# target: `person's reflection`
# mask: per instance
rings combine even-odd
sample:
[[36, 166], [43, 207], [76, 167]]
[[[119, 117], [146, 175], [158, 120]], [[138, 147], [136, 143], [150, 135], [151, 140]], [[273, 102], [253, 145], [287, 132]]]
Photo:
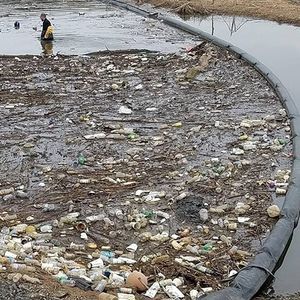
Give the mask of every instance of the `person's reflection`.
[[49, 56], [53, 55], [53, 42], [48, 40], [41, 40], [42, 51], [45, 56]]

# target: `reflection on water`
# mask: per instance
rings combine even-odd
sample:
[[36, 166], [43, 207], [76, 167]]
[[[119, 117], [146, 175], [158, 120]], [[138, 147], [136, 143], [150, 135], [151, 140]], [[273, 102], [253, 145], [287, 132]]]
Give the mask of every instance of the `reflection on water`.
[[[253, 19], [238, 17], [234, 16], [232, 17], [221, 17], [223, 20], [224, 24], [227, 28], [230, 35], [231, 36], [235, 33], [239, 31], [244, 26], [249, 22], [253, 22], [254, 21]], [[216, 18], [215, 16], [210, 16], [211, 22], [211, 30], [210, 34], [215, 35], [215, 29], [218, 25], [219, 20], [219, 17]]]
[[[272, 22], [239, 17], [210, 16], [206, 17], [189, 18], [186, 22], [203, 30], [227, 41], [245, 50], [255, 57], [271, 69], [280, 79], [287, 88], [292, 96], [299, 110], [300, 110], [300, 86], [299, 82], [300, 74], [300, 28], [294, 26]], [[277, 294], [281, 294], [294, 293], [300, 290], [300, 281], [299, 277], [300, 263], [299, 255], [300, 249], [300, 228], [297, 228], [294, 234], [292, 242], [282, 266], [275, 274], [276, 279], [273, 287]]]
[[45, 56], [49, 56], [53, 55], [53, 41], [41, 40], [42, 52]]
[[[254, 21], [250, 19], [248, 19], [238, 18], [234, 16], [232, 19], [227, 20], [227, 18], [224, 18], [224, 22], [226, 25], [229, 31], [231, 36], [238, 31], [249, 22]], [[215, 20], [213, 15], [212, 17], [212, 35], [214, 35], [215, 27], [214, 22], [215, 24]]]

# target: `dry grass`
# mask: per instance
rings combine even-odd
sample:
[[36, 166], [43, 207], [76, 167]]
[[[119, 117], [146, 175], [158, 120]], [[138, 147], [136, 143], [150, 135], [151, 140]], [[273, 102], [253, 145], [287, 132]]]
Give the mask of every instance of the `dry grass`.
[[220, 14], [235, 15], [256, 17], [275, 21], [295, 24], [300, 26], [300, 1], [296, 0], [255, 0], [179, 0], [144, 0], [144, 2], [152, 3], [157, 6], [168, 7], [180, 14], [193, 14], [197, 13], [202, 14]]
[[179, 14], [185, 15], [189, 15], [197, 13], [197, 12], [194, 7], [195, 6], [188, 4], [190, 3], [185, 3], [181, 5], [174, 10]]

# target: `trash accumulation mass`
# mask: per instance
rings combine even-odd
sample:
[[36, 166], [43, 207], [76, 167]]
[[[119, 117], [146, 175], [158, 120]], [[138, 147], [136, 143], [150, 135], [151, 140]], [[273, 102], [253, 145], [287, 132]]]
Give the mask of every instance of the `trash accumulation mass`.
[[[292, 150], [289, 121], [277, 97], [261, 76], [249, 66], [232, 55], [203, 42], [198, 46], [178, 54], [166, 54], [136, 51], [124, 52], [106, 52], [85, 56], [59, 56], [43, 57], [25, 56], [0, 58], [0, 136], [1, 140], [0, 187], [1, 210], [0, 215], [0, 246], [1, 286], [9, 282], [17, 286], [22, 299], [193, 299], [226, 286], [234, 275], [250, 261], [278, 218], [289, 180]], [[10, 288], [4, 288], [2, 293], [8, 293]]]

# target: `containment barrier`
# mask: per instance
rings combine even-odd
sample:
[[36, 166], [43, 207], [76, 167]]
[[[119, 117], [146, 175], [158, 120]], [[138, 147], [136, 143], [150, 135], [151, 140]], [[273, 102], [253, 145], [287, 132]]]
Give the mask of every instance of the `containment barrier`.
[[234, 278], [229, 287], [201, 298], [208, 300], [249, 300], [256, 295], [268, 278], [273, 277], [273, 273], [277, 265], [283, 258], [289, 245], [294, 229], [297, 225], [299, 217], [300, 205], [300, 118], [298, 108], [287, 90], [275, 74], [266, 66], [245, 51], [221, 39], [211, 35], [197, 28], [176, 19], [157, 12], [150, 12], [125, 2], [117, 0], [103, 0], [103, 2], [131, 11], [145, 17], [154, 18], [165, 23], [165, 24], [199, 37], [202, 39], [222, 48], [232, 52], [255, 68], [268, 82], [277, 94], [290, 119], [293, 139], [293, 152], [294, 156], [290, 184], [281, 212], [281, 217], [275, 225], [272, 231], [252, 261], [244, 269], [240, 270], [236, 277]]

